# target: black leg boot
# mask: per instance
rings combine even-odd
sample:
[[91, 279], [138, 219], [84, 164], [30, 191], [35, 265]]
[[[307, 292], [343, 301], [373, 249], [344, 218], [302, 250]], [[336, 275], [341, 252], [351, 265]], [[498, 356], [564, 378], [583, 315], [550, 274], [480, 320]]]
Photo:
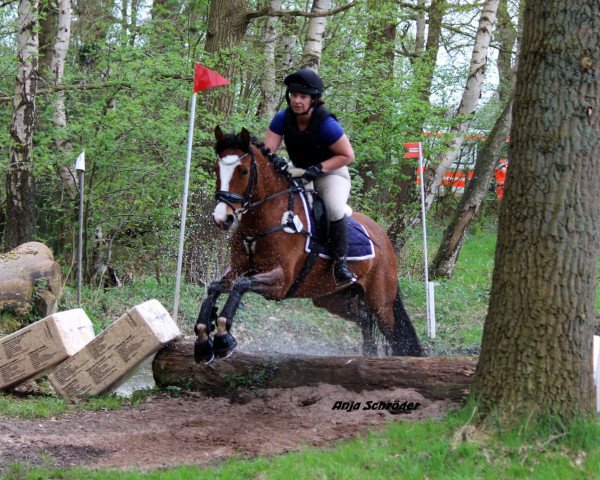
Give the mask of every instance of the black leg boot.
[[330, 243], [334, 256], [334, 265], [333, 270], [335, 282], [338, 284], [344, 284], [358, 281], [356, 277], [348, 268], [346, 261], [348, 250], [348, 245], [347, 218], [343, 217], [342, 219], [331, 223], [330, 226]]

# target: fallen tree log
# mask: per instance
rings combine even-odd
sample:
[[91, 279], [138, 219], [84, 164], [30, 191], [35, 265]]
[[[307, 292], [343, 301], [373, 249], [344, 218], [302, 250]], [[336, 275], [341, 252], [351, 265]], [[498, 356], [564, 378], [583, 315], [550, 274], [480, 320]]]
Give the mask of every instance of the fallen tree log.
[[251, 354], [237, 351], [229, 358], [215, 361], [208, 365], [197, 365], [193, 358], [194, 341], [185, 339], [171, 343], [159, 351], [155, 357], [152, 365], [155, 382], [161, 388], [173, 386], [214, 395], [224, 395], [236, 388], [290, 388], [302, 386], [314, 386], [321, 383], [339, 385], [354, 392], [392, 388], [411, 388], [430, 400], [445, 399], [457, 400], [466, 397], [473, 378], [477, 361], [477, 357], [431, 357], [427, 358], [399, 357], [330, 356], [324, 357], [275, 354]]
[[3, 321], [6, 325], [0, 325], [0, 329], [6, 330], [2, 333], [9, 333], [13, 331], [34, 319], [44, 318], [56, 311], [57, 300], [62, 289], [62, 276], [60, 265], [55, 261], [52, 253], [48, 247], [38, 242], [28, 242], [6, 253], [0, 254], [0, 311]]

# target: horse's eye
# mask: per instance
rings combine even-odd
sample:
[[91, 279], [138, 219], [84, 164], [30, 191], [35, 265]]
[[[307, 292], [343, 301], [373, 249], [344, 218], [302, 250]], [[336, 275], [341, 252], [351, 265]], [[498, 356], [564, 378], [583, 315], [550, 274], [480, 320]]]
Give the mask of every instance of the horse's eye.
[[246, 175], [250, 172], [249, 171], [248, 169], [244, 167], [244, 168], [241, 169], [241, 171], [242, 175]]

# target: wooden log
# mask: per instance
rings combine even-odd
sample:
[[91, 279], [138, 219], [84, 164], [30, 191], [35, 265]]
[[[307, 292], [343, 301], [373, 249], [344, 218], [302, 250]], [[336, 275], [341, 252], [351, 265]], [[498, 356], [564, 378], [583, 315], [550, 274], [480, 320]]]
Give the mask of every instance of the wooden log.
[[340, 385], [349, 390], [357, 392], [390, 388], [401, 388], [412, 389], [431, 400], [445, 399], [458, 400], [468, 395], [477, 362], [477, 357], [431, 357], [427, 358], [399, 357], [332, 356], [326, 357], [274, 354], [251, 354], [237, 351], [229, 358], [215, 361], [208, 365], [197, 365], [193, 358], [193, 340], [186, 339], [174, 342], [161, 349], [154, 358], [152, 367], [155, 381], [159, 387], [175, 386], [193, 391], [199, 391], [212, 395], [224, 395], [236, 388], [290, 388], [302, 386], [314, 386], [320, 383]]
[[[33, 314], [34, 320], [53, 314], [56, 310], [57, 299], [62, 289], [62, 274], [59, 264], [55, 261], [52, 253], [48, 247], [38, 242], [28, 242], [6, 253], [0, 254], [0, 312], [13, 317], [17, 323], [24, 320], [26, 316]], [[18, 328], [22, 325], [14, 325]]]

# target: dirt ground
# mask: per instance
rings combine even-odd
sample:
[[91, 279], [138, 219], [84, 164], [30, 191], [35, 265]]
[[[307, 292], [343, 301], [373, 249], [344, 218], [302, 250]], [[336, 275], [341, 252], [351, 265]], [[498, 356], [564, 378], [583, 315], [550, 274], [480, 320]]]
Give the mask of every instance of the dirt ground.
[[[52, 467], [85, 466], [95, 468], [138, 469], [144, 471], [168, 466], [216, 464], [230, 457], [247, 458], [259, 455], [270, 455], [297, 450], [305, 446], [328, 446], [371, 429], [381, 429], [389, 422], [437, 418], [455, 406], [448, 402], [427, 400], [414, 391], [402, 389], [353, 393], [338, 386], [324, 384], [314, 388], [274, 389], [256, 392], [239, 392], [229, 398], [212, 398], [197, 394], [183, 392], [176, 399], [161, 391], [146, 398], [141, 405], [110, 411], [72, 413], [45, 420], [31, 420], [0, 418], [0, 470], [14, 463]], [[411, 411], [363, 410], [368, 402], [411, 402], [421, 404]], [[332, 410], [337, 402], [361, 402], [356, 410]]]

